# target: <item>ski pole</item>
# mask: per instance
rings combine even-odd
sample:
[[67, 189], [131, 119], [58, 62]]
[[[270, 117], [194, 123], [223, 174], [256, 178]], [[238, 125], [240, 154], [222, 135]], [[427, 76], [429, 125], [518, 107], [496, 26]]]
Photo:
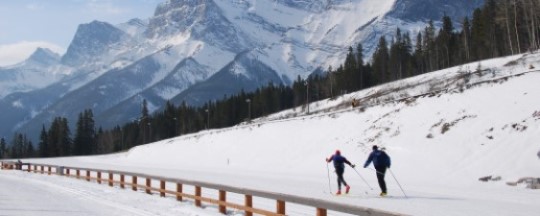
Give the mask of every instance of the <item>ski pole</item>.
[[401, 186], [399, 182], [395, 176], [394, 175], [390, 168], [387, 169], [390, 171], [390, 172], [392, 176], [402, 191], [406, 198], [408, 198], [405, 192]]
[[373, 190], [373, 189], [368, 183], [360, 174], [355, 168], [352, 169], [356, 171], [355, 172], [359, 175], [357, 176], [361, 176], [360, 177], [371, 190]]
[[[408, 198], [405, 192], [401, 186], [399, 182], [396, 177], [395, 177], [393, 173], [390, 169], [389, 167], [388, 169], [390, 172], [392, 176], [398, 185], [405, 196], [407, 198]], [[377, 173], [385, 175], [383, 174], [385, 173], [380, 172], [375, 169], [368, 167], [369, 169], [373, 170]]]
[[330, 180], [329, 167], [328, 163], [327, 162], [327, 167], [328, 179], [329, 193], [332, 193]]
[[376, 172], [377, 173], [385, 175], [384, 174], [384, 173], [377, 171], [377, 170], [370, 167], [367, 167], [367, 168], [372, 170]]

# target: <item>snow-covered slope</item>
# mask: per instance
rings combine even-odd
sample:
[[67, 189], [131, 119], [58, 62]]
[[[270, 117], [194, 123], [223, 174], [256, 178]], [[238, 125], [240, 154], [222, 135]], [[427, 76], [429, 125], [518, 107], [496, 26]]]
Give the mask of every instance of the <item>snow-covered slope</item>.
[[[311, 103], [310, 116], [300, 107], [230, 128], [200, 132], [133, 148], [126, 152], [102, 156], [25, 160], [31, 162], [132, 171], [212, 182], [329, 200], [414, 215], [536, 215], [540, 210], [540, 191], [527, 189], [525, 185], [509, 186], [504, 182], [513, 182], [523, 177], [539, 177], [540, 161], [536, 154], [540, 149], [537, 142], [540, 138], [540, 87], [540, 52], [485, 61], [448, 69], [352, 93], [336, 99]], [[391, 173], [386, 176], [390, 197], [382, 199], [377, 197], [378, 191], [375, 174], [372, 170], [360, 168], [375, 143], [386, 148], [392, 159]], [[375, 190], [371, 190], [351, 168], [346, 168], [345, 178], [351, 186], [351, 195], [339, 197], [329, 195], [336, 187], [334, 173], [329, 180], [326, 160], [336, 149], [358, 166], [357, 170]], [[501, 181], [482, 182], [477, 179], [488, 175], [501, 176]], [[293, 207], [287, 209], [292, 216], [313, 214]], [[349, 104], [353, 98], [361, 101], [361, 107], [352, 108]], [[396, 176], [406, 193], [405, 197], [392, 175]]]

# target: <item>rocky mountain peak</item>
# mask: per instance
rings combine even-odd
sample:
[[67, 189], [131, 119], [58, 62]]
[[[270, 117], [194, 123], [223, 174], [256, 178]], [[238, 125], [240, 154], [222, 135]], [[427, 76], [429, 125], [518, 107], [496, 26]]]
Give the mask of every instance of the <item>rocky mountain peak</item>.
[[28, 61], [30, 61], [46, 65], [51, 65], [59, 62], [61, 58], [59, 54], [55, 53], [49, 49], [45, 48], [37, 48], [34, 52], [28, 59]]
[[84, 64], [86, 61], [102, 54], [110, 48], [109, 46], [121, 44], [125, 40], [130, 37], [126, 33], [110, 24], [98, 21], [94, 21], [90, 23], [79, 25], [75, 35], [66, 53], [62, 58], [62, 63], [72, 66]]
[[238, 27], [225, 17], [221, 8], [217, 6], [213, 0], [170, 0], [161, 4], [156, 8], [154, 16], [149, 19], [148, 27], [145, 33], [147, 38], [159, 38], [164, 39], [182, 34], [218, 47], [222, 49], [237, 53], [250, 47], [250, 36], [243, 33]]

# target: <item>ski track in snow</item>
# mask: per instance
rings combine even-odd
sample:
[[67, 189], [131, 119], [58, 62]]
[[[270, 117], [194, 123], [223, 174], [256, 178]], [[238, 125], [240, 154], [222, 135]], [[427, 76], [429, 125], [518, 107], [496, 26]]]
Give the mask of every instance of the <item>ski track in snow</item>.
[[143, 216], [166, 215], [200, 215], [202, 216], [219, 215], [217, 212], [207, 211], [195, 208], [191, 203], [180, 203], [172, 199], [164, 199], [157, 196], [150, 196], [140, 191], [136, 192], [127, 189], [123, 190], [117, 187], [111, 188], [105, 184], [98, 184], [95, 182], [88, 182], [71, 178], [13, 171], [7, 171], [1, 170], [0, 176], [0, 215], [35, 215], [38, 213], [41, 215], [130, 215]]

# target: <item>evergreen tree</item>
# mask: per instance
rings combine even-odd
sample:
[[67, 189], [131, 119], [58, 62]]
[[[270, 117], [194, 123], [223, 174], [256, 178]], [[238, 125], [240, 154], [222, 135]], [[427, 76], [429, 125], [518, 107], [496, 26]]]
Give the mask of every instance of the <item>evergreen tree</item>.
[[62, 156], [67, 156], [72, 154], [72, 141], [70, 137], [70, 130], [68, 126], [68, 122], [66, 118], [60, 117], [56, 117], [53, 121], [47, 135], [48, 139], [49, 149], [49, 156], [53, 157]]
[[79, 118], [77, 124], [76, 134], [74, 140], [74, 155], [88, 155], [96, 153], [96, 141], [95, 126], [95, 122], [93, 118], [93, 113], [91, 109], [83, 111], [85, 112], [79, 114]]
[[10, 157], [13, 158], [19, 158], [24, 157], [25, 149], [25, 141], [23, 135], [19, 133], [15, 133], [15, 134], [11, 143], [11, 149], [10, 153], [11, 153]]
[[441, 56], [439, 63], [438, 61], [439, 68], [443, 68], [450, 67], [454, 63], [450, 61], [454, 56], [453, 54], [456, 49], [455, 44], [454, 32], [454, 28], [452, 23], [451, 18], [445, 15], [442, 20], [443, 26], [439, 32], [438, 38], [438, 46], [441, 47], [439, 56]]
[[331, 98], [334, 98], [334, 90], [336, 85], [335, 78], [335, 73], [332, 69], [332, 66], [329, 66], [327, 72], [327, 82], [328, 92]]
[[426, 72], [426, 65], [424, 60], [425, 58], [423, 42], [423, 37], [421, 32], [417, 33], [415, 49], [413, 57], [414, 59], [415, 71], [417, 71], [413, 74], [416, 75], [421, 74]]
[[27, 140], [25, 146], [26, 144], [25, 155], [24, 157], [34, 157], [36, 156], [36, 152], [34, 148], [33, 143], [31, 141]]
[[355, 72], [352, 79], [355, 81], [355, 86], [354, 90], [357, 90], [365, 88], [367, 86], [365, 81], [366, 77], [364, 70], [364, 62], [363, 57], [364, 59], [363, 52], [363, 47], [361, 43], [359, 43], [356, 48], [356, 67]]
[[375, 81], [372, 83], [379, 84], [387, 82], [388, 82], [392, 80], [392, 75], [389, 69], [389, 67], [390, 59], [386, 40], [384, 36], [382, 36], [379, 40], [378, 46], [377, 47], [373, 55], [373, 71], [375, 74]]
[[399, 28], [396, 31], [395, 41], [391, 44], [390, 53], [390, 63], [389, 68], [391, 75], [392, 80], [399, 79], [406, 77], [409, 77], [412, 73], [412, 65], [411, 61], [412, 43], [410, 38], [409, 33], [402, 34]]
[[437, 60], [437, 56], [436, 54], [437, 52], [435, 42], [435, 28], [434, 24], [432, 20], [430, 20], [427, 27], [425, 28], [424, 33], [424, 37], [422, 41], [424, 44], [422, 45], [426, 59], [426, 64], [427, 68], [426, 72], [431, 71], [433, 71], [437, 69], [436, 64]]
[[39, 157], [48, 157], [49, 155], [48, 148], [48, 139], [47, 132], [45, 128], [45, 125], [43, 125], [42, 128], [40, 135], [40, 140], [38, 145], [39, 149]]
[[138, 122], [139, 123], [140, 133], [142, 135], [139, 142], [140, 144], [144, 144], [150, 142], [151, 140], [149, 136], [149, 129], [151, 125], [151, 123], [149, 117], [149, 111], [147, 107], [147, 102], [145, 98], [142, 103], [141, 114], [141, 116]]
[[6, 141], [3, 136], [1, 139], [0, 137], [0, 158], [6, 158], [7, 156], [7, 145]]
[[470, 45], [471, 37], [471, 26], [468, 17], [465, 17], [463, 21], [462, 31], [460, 35], [461, 35], [461, 41], [462, 41], [460, 50], [462, 50], [462, 59], [461, 63], [463, 62], [467, 62], [471, 61], [471, 49]]
[[355, 87], [354, 89], [355, 80], [353, 78], [356, 70], [358, 69], [356, 59], [357, 58], [354, 53], [352, 47], [348, 47], [348, 52], [346, 56], [344, 67], [344, 77], [348, 77], [346, 79], [342, 79], [343, 83], [342, 85], [344, 89], [348, 92], [354, 91]]
[[473, 14], [473, 17], [471, 29], [471, 60], [474, 61], [486, 58], [487, 55], [488, 57], [487, 50], [487, 46], [485, 40], [487, 38], [484, 23], [482, 20], [482, 13], [481, 9], [476, 9]]

